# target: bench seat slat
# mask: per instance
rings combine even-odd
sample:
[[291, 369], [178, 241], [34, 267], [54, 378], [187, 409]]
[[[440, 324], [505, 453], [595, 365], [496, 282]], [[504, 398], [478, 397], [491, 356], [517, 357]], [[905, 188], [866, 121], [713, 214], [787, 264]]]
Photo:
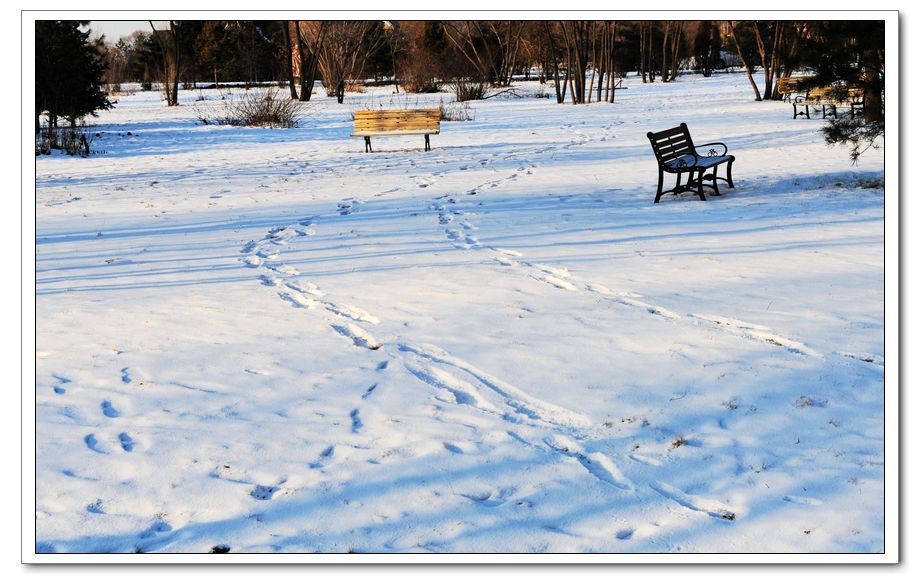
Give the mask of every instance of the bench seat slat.
[[379, 131], [361, 132], [357, 131], [351, 135], [352, 137], [375, 136], [387, 136], [410, 135], [435, 135], [439, 134], [439, 131], [398, 131]]

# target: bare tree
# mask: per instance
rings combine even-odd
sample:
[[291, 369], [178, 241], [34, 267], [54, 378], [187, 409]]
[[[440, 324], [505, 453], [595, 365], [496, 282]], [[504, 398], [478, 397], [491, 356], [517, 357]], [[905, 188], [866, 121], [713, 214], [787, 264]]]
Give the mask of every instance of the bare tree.
[[650, 21], [639, 21], [639, 41], [640, 63], [639, 67], [643, 83], [651, 82], [655, 82], [655, 69], [653, 65], [654, 54], [652, 50], [652, 43], [653, 31], [655, 27], [654, 23]]
[[491, 83], [496, 86], [506, 86], [510, 85], [520, 46], [525, 23], [521, 21], [453, 21], [444, 23], [444, 31], [451, 44], [472, 68], [478, 81]]
[[161, 50], [163, 57], [163, 85], [167, 106], [178, 106], [178, 88], [180, 76], [180, 57], [179, 34], [181, 23], [177, 21], [169, 20], [169, 30], [157, 30], [152, 21], [148, 21], [153, 31], [153, 36]]
[[318, 55], [318, 63], [328, 95], [336, 97], [339, 103], [343, 103], [347, 82], [363, 70], [368, 53], [374, 50], [385, 40], [382, 31], [382, 26], [370, 21], [325, 21], [323, 27], [325, 31], [325, 40], [319, 48]]
[[298, 39], [296, 45], [300, 82], [300, 101], [310, 101], [315, 83], [321, 48], [324, 42], [328, 23], [324, 21], [297, 21], [297, 27]]
[[752, 24], [760, 58], [764, 76], [764, 87], [763, 96], [769, 99], [774, 95], [773, 84], [774, 75], [779, 68], [780, 54], [780, 49], [783, 43], [783, 37], [785, 29], [785, 23], [781, 21], [773, 21], [772, 26], [767, 23], [766, 28], [772, 31], [772, 41], [769, 49], [764, 41], [761, 31], [760, 23], [754, 20]]
[[662, 46], [661, 53], [662, 57], [660, 74], [662, 82], [669, 82], [674, 80], [678, 77], [681, 54], [681, 49], [683, 46], [683, 23], [679, 21], [664, 21], [663, 26]]
[[[557, 103], [564, 103], [566, 95], [567, 79], [564, 81], [560, 81], [560, 69], [559, 64], [561, 55], [557, 51], [557, 46], [555, 36], [555, 29], [558, 25], [549, 23], [544, 20], [543, 26], [549, 49], [549, 65], [552, 70]], [[566, 76], [568, 76], [568, 72], [566, 68]]]
[[295, 44], [299, 45], [299, 36], [296, 30], [296, 20], [293, 24], [293, 32], [292, 29], [292, 22], [284, 20], [280, 21], [284, 45], [285, 57], [285, 70], [292, 100], [298, 99], [297, 91], [295, 81], [295, 59], [294, 55], [299, 51]]
[[571, 90], [572, 104], [586, 103], [586, 75], [593, 22], [589, 21], [561, 21], [560, 26], [566, 51], [566, 61], [569, 72], [568, 77]]
[[755, 101], [762, 101], [762, 97], [759, 89], [753, 78], [753, 72], [745, 56], [738, 39], [737, 26], [735, 21], [728, 21], [730, 34], [737, 51], [740, 60], [755, 94]]

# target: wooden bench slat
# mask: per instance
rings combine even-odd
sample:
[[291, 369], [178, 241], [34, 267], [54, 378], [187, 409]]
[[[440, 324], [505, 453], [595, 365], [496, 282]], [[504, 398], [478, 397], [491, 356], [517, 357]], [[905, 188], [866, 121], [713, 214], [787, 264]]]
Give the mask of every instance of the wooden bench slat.
[[379, 125], [388, 126], [411, 125], [431, 126], [434, 127], [439, 126], [439, 121], [411, 120], [356, 120], [355, 125]]

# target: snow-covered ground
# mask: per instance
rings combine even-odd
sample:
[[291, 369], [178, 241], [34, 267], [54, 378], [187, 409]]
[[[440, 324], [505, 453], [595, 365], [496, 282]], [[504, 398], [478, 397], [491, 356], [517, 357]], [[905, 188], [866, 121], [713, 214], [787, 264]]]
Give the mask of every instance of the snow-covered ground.
[[[319, 94], [297, 130], [203, 126], [195, 121], [197, 91], [182, 92], [183, 106], [167, 109], [153, 92], [126, 96], [97, 120], [96, 156], [84, 159], [56, 155], [36, 160], [36, 550], [40, 552], [392, 552], [876, 552], [884, 550], [883, 152], [870, 150], [854, 168], [843, 150], [824, 146], [820, 120], [793, 120], [790, 104], [754, 102], [743, 74], [644, 85], [630, 77], [615, 104], [563, 105], [537, 97], [537, 83], [519, 83], [519, 94], [471, 104], [474, 121], [445, 122], [426, 153], [420, 136], [375, 139], [372, 155], [351, 134], [354, 108], [435, 106], [443, 96], [392, 95], [389, 87], [348, 96], [343, 106]], [[703, 202], [688, 194], [653, 205], [657, 168], [645, 133], [686, 121], [696, 142], [725, 141], [735, 156], [735, 189]]]

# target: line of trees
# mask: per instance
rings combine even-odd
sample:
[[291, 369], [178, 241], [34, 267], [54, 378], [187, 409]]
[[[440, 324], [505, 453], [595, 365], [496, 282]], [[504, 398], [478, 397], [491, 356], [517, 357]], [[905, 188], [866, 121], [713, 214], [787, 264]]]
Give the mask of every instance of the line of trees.
[[644, 83], [676, 81], [687, 69], [708, 76], [721, 69], [738, 66], [746, 72], [756, 100], [780, 99], [775, 80], [797, 70], [817, 67], [827, 54], [836, 54], [860, 38], [878, 43], [882, 23], [859, 21], [339, 21], [171, 21], [158, 30], [142, 31], [106, 47], [109, 69], [105, 80], [114, 87], [126, 81], [163, 85], [167, 103], [172, 105], [180, 82], [189, 88], [198, 83], [242, 82], [246, 83], [275, 82], [287, 84], [294, 99], [310, 101], [315, 81], [321, 81], [328, 95], [343, 101], [347, 92], [369, 79], [395, 83], [396, 91], [425, 92], [452, 86], [466, 90], [458, 98], [473, 99], [486, 97], [492, 88], [509, 87], [513, 78], [535, 74], [541, 81], [552, 82], [557, 102], [615, 101], [615, 78], [636, 70]]
[[317, 81], [340, 103], [369, 80], [394, 84], [395, 91], [430, 92], [450, 87], [458, 100], [485, 99], [511, 89], [512, 79], [537, 77], [542, 83], [551, 83], [558, 103], [615, 102], [617, 78], [636, 70], [643, 83], [674, 82], [688, 69], [707, 76], [727, 67], [740, 67], [747, 75], [755, 100], [780, 99], [776, 80], [797, 71], [810, 70], [813, 85], [837, 85], [862, 89], [865, 96], [865, 121], [832, 123], [828, 140], [863, 140], [866, 133], [880, 135], [884, 119], [884, 22], [873, 21], [278, 21], [180, 21], [150, 22], [150, 31], [139, 31], [112, 44], [101, 38], [92, 40], [84, 22], [39, 20], [36, 24], [36, 131], [44, 112], [53, 128], [62, 117], [74, 125], [79, 118], [112, 107], [107, 95], [118, 91], [123, 82], [139, 82], [145, 90], [158, 83], [168, 106], [178, 105], [179, 87], [192, 88], [201, 83], [275, 83], [288, 87], [292, 99], [310, 101]]

